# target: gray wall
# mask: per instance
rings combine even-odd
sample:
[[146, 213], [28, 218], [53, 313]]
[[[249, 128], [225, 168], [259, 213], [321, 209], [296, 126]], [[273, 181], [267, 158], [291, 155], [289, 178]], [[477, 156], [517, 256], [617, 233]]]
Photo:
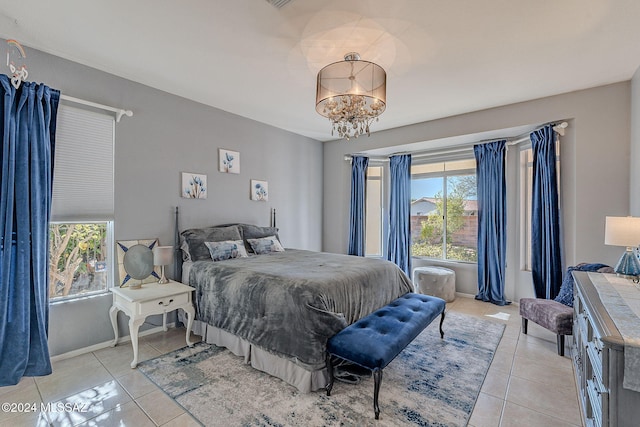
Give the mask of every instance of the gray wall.
[[[26, 47], [30, 80], [45, 83], [67, 95], [99, 103], [134, 110], [133, 118], [124, 117], [116, 126], [115, 173], [115, 240], [126, 240], [159, 237], [161, 244], [173, 244], [173, 213], [176, 205], [181, 208], [181, 228], [204, 226], [232, 222], [245, 222], [260, 225], [269, 225], [270, 208], [277, 209], [281, 240], [285, 246], [313, 250], [321, 250], [322, 180], [322, 143], [314, 140], [194, 102], [57, 57]], [[108, 312], [112, 296], [106, 295], [51, 305], [50, 311], [49, 340], [51, 354], [56, 355], [107, 341], [113, 338]], [[182, 171], [208, 174], [208, 196], [207, 200], [190, 200], [180, 198], [180, 175]], [[219, 147], [241, 152], [241, 171], [239, 175], [217, 173]], [[269, 181], [269, 202], [257, 202], [249, 200], [250, 178]], [[126, 317], [120, 313], [121, 335], [128, 335]], [[149, 324], [161, 325], [161, 317], [149, 318]], [[250, 102], [251, 94], [238, 93]], [[207, 76], [196, 76], [193, 85]]]
[[630, 163], [630, 210], [629, 214], [633, 216], [640, 216], [640, 168], [638, 167], [640, 164], [640, 67], [635, 73], [631, 82], [631, 130]]
[[[622, 249], [604, 245], [604, 217], [608, 215], [627, 215], [629, 211], [630, 149], [630, 114], [631, 82], [623, 82], [595, 88], [471, 113], [374, 133], [368, 138], [360, 138], [351, 142], [335, 141], [325, 143], [324, 156], [324, 180], [323, 251], [345, 253], [348, 245], [349, 183], [350, 166], [344, 159], [344, 155], [368, 150], [473, 134], [565, 119], [570, 121], [570, 126], [561, 144], [561, 185], [564, 228], [564, 249], [566, 266], [581, 262], [602, 262], [615, 265]], [[508, 268], [505, 292], [508, 299], [516, 300], [533, 294], [531, 281], [522, 279], [516, 257], [519, 250], [513, 238], [518, 232], [517, 221], [509, 221], [508, 226]], [[459, 265], [457, 291], [472, 294], [476, 293], [477, 276], [473, 270], [475, 266]], [[425, 261], [416, 261], [414, 265], [422, 265]], [[512, 180], [516, 172], [510, 171]]]

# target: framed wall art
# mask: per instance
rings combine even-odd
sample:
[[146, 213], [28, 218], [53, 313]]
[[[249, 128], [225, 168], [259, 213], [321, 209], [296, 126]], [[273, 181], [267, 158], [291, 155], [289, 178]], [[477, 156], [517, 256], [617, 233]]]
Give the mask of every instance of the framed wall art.
[[207, 199], [207, 176], [203, 174], [184, 172], [181, 175], [181, 195], [183, 198], [202, 199]]
[[268, 201], [268, 181], [255, 180], [251, 179], [251, 192], [250, 196], [251, 200], [258, 201]]
[[223, 173], [240, 174], [240, 154], [239, 152], [223, 149], [219, 149], [219, 171]]

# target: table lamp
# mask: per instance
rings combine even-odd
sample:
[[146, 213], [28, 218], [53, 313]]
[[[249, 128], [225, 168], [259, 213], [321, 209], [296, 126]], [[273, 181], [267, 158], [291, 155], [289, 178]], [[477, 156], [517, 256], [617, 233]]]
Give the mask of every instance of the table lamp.
[[165, 284], [170, 281], [165, 277], [165, 265], [171, 264], [173, 256], [173, 246], [157, 246], [153, 248], [153, 253], [154, 265], [161, 266], [161, 277], [158, 283], [161, 284]]
[[607, 216], [605, 227], [605, 245], [625, 246], [626, 250], [614, 268], [615, 272], [621, 275], [636, 277], [640, 275], [640, 262], [632, 249], [640, 244], [640, 217], [611, 217]]

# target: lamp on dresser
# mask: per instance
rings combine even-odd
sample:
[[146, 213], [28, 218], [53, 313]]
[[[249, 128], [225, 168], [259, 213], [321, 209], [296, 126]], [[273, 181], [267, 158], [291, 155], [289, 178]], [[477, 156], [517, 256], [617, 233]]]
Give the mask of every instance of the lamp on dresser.
[[161, 277], [158, 283], [161, 284], [165, 284], [169, 282], [165, 275], [165, 265], [171, 264], [173, 257], [173, 246], [156, 246], [153, 250], [154, 265], [161, 266]]
[[605, 226], [605, 245], [626, 246], [626, 250], [613, 270], [618, 274], [631, 277], [636, 281], [640, 275], [640, 262], [633, 249], [640, 244], [640, 217], [613, 217], [607, 216]]

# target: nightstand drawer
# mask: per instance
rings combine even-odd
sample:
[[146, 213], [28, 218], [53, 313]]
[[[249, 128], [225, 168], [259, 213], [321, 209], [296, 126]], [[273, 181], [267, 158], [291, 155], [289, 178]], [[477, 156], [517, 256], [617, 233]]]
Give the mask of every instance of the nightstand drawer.
[[139, 314], [156, 313], [160, 313], [166, 311], [172, 311], [177, 307], [184, 304], [189, 302], [189, 295], [185, 293], [175, 295], [163, 297], [147, 301], [141, 302], [139, 305]]

